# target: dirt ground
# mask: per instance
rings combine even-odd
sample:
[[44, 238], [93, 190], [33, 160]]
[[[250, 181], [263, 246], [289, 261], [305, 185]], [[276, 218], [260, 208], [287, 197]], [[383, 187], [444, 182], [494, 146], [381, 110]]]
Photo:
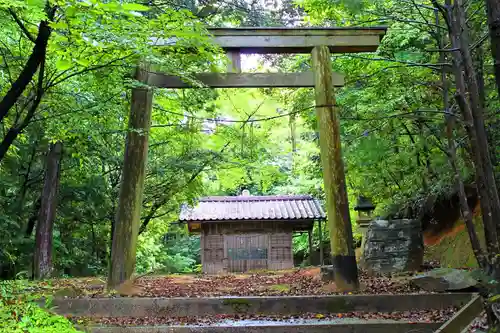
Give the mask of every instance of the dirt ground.
[[[344, 294], [338, 291], [334, 283], [328, 283], [321, 281], [319, 268], [306, 268], [272, 272], [267, 271], [244, 274], [204, 275], [183, 275], [149, 276], [138, 279], [129, 289], [122, 292], [122, 296], [149, 297], [203, 297], [226, 296], [268, 296], [301, 295], [321, 295]], [[80, 278], [78, 279], [63, 279], [53, 280], [51, 284], [56, 296], [77, 297], [95, 297], [110, 296], [105, 289], [105, 280], [97, 278]], [[419, 289], [411, 285], [407, 277], [392, 278], [388, 277], [371, 277], [360, 271], [360, 280], [361, 288], [355, 294], [377, 294], [420, 293]]]

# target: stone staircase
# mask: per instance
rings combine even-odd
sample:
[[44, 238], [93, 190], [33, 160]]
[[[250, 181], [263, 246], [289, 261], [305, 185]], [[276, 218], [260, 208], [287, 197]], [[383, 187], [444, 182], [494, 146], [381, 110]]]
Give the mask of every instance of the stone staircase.
[[[409, 332], [430, 333], [436, 330], [456, 312], [475, 301], [475, 295], [468, 293], [446, 293], [442, 294], [370, 295], [300, 296], [250, 297], [166, 298], [154, 298], [136, 297], [55, 299], [53, 303], [55, 311], [72, 319], [84, 331], [94, 333], [159, 333], [218, 332], [287, 333], [305, 332], [312, 333], [328, 332], [343, 333], [398, 333]], [[445, 330], [441, 333], [455, 332]]]

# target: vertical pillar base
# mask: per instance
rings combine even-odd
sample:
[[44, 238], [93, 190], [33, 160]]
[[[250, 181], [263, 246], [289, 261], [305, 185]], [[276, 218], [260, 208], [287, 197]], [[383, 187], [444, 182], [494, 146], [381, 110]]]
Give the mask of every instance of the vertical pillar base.
[[359, 288], [357, 264], [355, 255], [332, 255], [333, 271], [333, 279], [338, 289], [345, 291], [349, 291], [356, 290]]

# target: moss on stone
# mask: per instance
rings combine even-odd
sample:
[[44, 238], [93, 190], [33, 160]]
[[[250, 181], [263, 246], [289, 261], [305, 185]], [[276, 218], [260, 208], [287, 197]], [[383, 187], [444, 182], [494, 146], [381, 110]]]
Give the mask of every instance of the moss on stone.
[[232, 307], [235, 313], [244, 313], [248, 311], [248, 309], [251, 305], [249, 300], [242, 298], [235, 298], [233, 299], [225, 299], [223, 303], [224, 305], [228, 305]]
[[280, 292], [286, 292], [290, 291], [291, 287], [290, 285], [286, 284], [277, 284], [269, 287], [270, 290]]
[[352, 307], [346, 299], [340, 298], [335, 298], [337, 299], [332, 299], [327, 305], [327, 311], [330, 313], [343, 313], [353, 311]]

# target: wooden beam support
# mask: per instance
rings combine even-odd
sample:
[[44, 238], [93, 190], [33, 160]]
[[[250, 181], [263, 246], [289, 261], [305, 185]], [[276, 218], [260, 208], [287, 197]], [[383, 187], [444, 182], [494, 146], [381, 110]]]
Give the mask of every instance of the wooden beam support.
[[[327, 45], [332, 53], [372, 52], [376, 50], [380, 43], [381, 38], [385, 35], [387, 28], [383, 27], [360, 28], [353, 28], [211, 28], [207, 30], [213, 35], [214, 42], [226, 51], [236, 50], [242, 53], [250, 54], [254, 53], [263, 54], [275, 53], [279, 54], [288, 53], [310, 53], [316, 45]], [[152, 45], [167, 46], [175, 45], [176, 39], [171, 37], [170, 39], [152, 39]]]
[[232, 73], [241, 73], [241, 54], [237, 51], [229, 51], [228, 50], [227, 55], [229, 61], [228, 65], [227, 72]]
[[346, 186], [344, 167], [341, 150], [340, 131], [340, 120], [339, 111], [336, 105], [332, 80], [332, 67], [329, 49], [325, 46], [318, 46], [312, 50], [312, 60], [315, 77], [315, 88], [316, 110], [318, 122], [319, 133], [320, 151], [324, 183], [324, 189], [326, 196], [326, 204], [331, 244], [332, 261], [336, 286], [342, 290], [353, 290], [359, 287], [356, 259], [353, 244], [353, 240]]
[[[207, 87], [216, 88], [244, 88], [293, 87], [297, 88], [304, 87], [314, 87], [314, 76], [312, 72], [301, 72], [299, 73], [205, 73], [197, 74], [196, 78]], [[148, 80], [148, 84], [160, 88], [193, 88], [194, 86], [182, 80], [180, 77], [153, 72], [149, 74]], [[335, 87], [342, 87], [344, 83], [344, 76], [334, 72], [331, 79]]]
[[376, 51], [380, 43], [380, 37], [377, 35], [349, 35], [345, 36], [272, 36], [268, 37], [256, 36], [231, 36], [215, 37], [215, 43], [225, 50], [240, 49], [242, 53], [249, 54], [281, 54], [310, 53], [315, 45], [327, 45], [332, 53], [346, 53], [369, 52]]
[[[153, 95], [153, 90], [147, 86], [133, 88], [127, 135], [119, 196], [114, 225], [108, 280], [108, 288], [115, 288], [131, 278], [135, 270], [137, 241], [140, 222], [145, 172], [148, 150], [148, 139], [151, 123]], [[148, 66], [141, 66], [137, 68], [135, 78], [142, 83], [148, 82]]]
[[319, 246], [320, 265], [321, 266], [325, 265], [324, 264], [324, 260], [323, 245], [323, 237], [322, 226], [322, 222], [320, 219], [318, 222]]
[[312, 261], [313, 251], [313, 239], [312, 234], [313, 230], [308, 230], [308, 237], [309, 255], [309, 266], [311, 266], [313, 265]]

